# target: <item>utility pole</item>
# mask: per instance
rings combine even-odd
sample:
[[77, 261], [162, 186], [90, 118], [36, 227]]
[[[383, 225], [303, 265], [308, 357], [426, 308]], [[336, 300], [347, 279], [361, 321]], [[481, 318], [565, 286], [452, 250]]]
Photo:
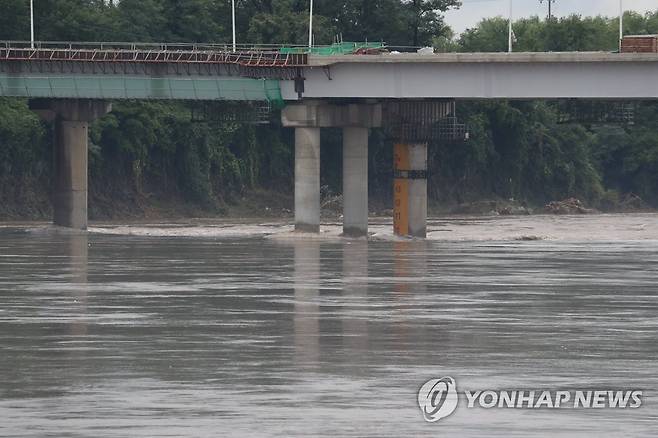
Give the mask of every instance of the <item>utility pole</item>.
[[623, 0], [619, 0], [619, 7], [620, 11], [619, 16], [619, 48], [620, 54], [622, 50], [623, 36], [623, 17], [624, 13]]
[[552, 13], [552, 4], [556, 2], [556, 0], [539, 0], [541, 1], [539, 2], [543, 4], [544, 2], [545, 1], [548, 3], [548, 19], [550, 20], [553, 18]]
[[309, 27], [309, 42], [308, 44], [309, 48], [312, 48], [313, 44], [313, 0], [310, 0], [310, 6]]
[[509, 10], [508, 31], [508, 52], [512, 54], [513, 48], [513, 0], [509, 0]]
[[232, 0], [232, 36], [233, 42], [232, 49], [233, 47], [233, 52], [236, 52], [236, 15], [235, 4], [235, 0]]
[[31, 43], [31, 47], [33, 50], [35, 46], [34, 39], [35, 41], [34, 30], [34, 11], [33, 0], [30, 0], [30, 18], [31, 36], [31, 40], [30, 38]]

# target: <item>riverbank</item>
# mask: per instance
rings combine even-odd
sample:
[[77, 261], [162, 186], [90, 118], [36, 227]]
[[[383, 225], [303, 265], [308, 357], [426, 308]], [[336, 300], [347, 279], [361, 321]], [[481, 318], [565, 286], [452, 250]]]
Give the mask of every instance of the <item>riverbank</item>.
[[[91, 221], [147, 221], [180, 220], [195, 218], [219, 219], [226, 218], [257, 218], [284, 219], [294, 217], [294, 191], [290, 188], [258, 188], [244, 189], [228, 195], [214, 197], [210, 200], [202, 203], [194, 201], [177, 191], [167, 191], [159, 187], [145, 187], [138, 190], [128, 185], [115, 187], [109, 184], [91, 183], [89, 195], [89, 217]], [[428, 215], [433, 216], [520, 216], [543, 214], [649, 213], [658, 211], [634, 194], [617, 195], [592, 206], [576, 198], [552, 201], [548, 203], [534, 203], [512, 199], [494, 198], [477, 199], [471, 202], [440, 201], [433, 199], [428, 199]], [[52, 207], [47, 183], [29, 179], [15, 184], [3, 184], [4, 189], [0, 194], [0, 221], [49, 221], [52, 216]], [[342, 196], [323, 186], [321, 192], [322, 218], [340, 219], [342, 215]], [[392, 200], [371, 195], [369, 205], [370, 217], [393, 217]]]

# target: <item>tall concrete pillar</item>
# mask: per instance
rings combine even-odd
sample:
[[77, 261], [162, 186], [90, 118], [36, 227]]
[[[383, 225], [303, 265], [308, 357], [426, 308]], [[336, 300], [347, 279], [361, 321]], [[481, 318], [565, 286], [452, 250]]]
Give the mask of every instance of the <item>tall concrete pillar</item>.
[[421, 143], [417, 144], [396, 144], [394, 154], [394, 230], [397, 235], [404, 236], [426, 238], [427, 208], [427, 143]]
[[354, 127], [343, 128], [343, 214], [344, 218], [343, 231], [346, 236], [357, 237], [367, 236], [368, 230], [368, 128]]
[[54, 191], [53, 195], [54, 221], [55, 225], [84, 230], [87, 228], [88, 162], [88, 121], [66, 121], [57, 116], [55, 130], [54, 161]]
[[38, 99], [30, 101], [30, 108], [45, 120], [55, 121], [54, 168], [53, 201], [54, 217], [54, 225], [83, 230], [87, 230], [88, 158], [88, 128], [91, 121], [101, 117], [111, 111], [111, 104], [104, 101], [79, 99], [59, 100]]
[[428, 147], [427, 143], [409, 144], [409, 160], [412, 176], [409, 182], [409, 235], [413, 237], [418, 237], [425, 238], [427, 233], [426, 231], [427, 217], [427, 163], [428, 155], [427, 151]]
[[320, 227], [320, 128], [297, 127], [295, 131], [295, 231], [319, 233]]

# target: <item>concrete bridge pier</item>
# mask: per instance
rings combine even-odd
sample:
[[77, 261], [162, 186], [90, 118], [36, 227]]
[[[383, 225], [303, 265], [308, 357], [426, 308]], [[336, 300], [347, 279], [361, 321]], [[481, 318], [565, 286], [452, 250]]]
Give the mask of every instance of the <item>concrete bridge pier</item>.
[[428, 143], [399, 143], [394, 146], [394, 231], [396, 235], [402, 236], [426, 238], [427, 209], [427, 157]]
[[355, 237], [367, 236], [368, 228], [368, 128], [356, 127], [343, 128], [343, 217], [343, 231], [346, 236]]
[[111, 109], [111, 104], [105, 101], [87, 100], [37, 100], [30, 103], [31, 108], [44, 119], [54, 121], [55, 125], [53, 201], [54, 216], [53, 221], [55, 225], [86, 231], [88, 222], [87, 208], [88, 186], [88, 129], [90, 122], [108, 113]]
[[368, 228], [368, 132], [369, 128], [381, 126], [382, 113], [380, 104], [357, 104], [335, 105], [320, 101], [309, 101], [287, 106], [282, 112], [282, 120], [283, 126], [295, 128], [295, 231], [318, 233], [320, 229], [320, 129], [326, 127], [343, 128], [343, 173], [344, 235], [352, 237], [367, 236]]
[[428, 196], [427, 181], [427, 173], [428, 143], [416, 143], [408, 146], [409, 150], [410, 177], [409, 184], [409, 207], [408, 234], [413, 237], [425, 238], [427, 225], [427, 200]]
[[295, 230], [302, 232], [319, 233], [320, 229], [320, 128], [298, 127], [295, 131]]

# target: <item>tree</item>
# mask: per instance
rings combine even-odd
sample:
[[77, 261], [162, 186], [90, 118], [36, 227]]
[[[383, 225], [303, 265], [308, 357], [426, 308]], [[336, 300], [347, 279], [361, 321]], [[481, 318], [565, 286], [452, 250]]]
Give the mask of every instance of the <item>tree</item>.
[[35, 23], [37, 39], [44, 41], [107, 41], [116, 39], [118, 21], [116, 8], [102, 1], [82, 0], [41, 0], [35, 8]]
[[122, 0], [118, 6], [119, 25], [120, 29], [118, 32], [121, 41], [154, 42], [162, 42], [163, 36], [168, 34], [166, 17], [164, 16], [163, 5], [161, 1], [155, 0]]
[[407, 26], [408, 16], [403, 3], [398, 0], [355, 0], [351, 1], [320, 1], [318, 8], [319, 12], [330, 20], [336, 32], [342, 34], [344, 41], [383, 41], [393, 46], [411, 45], [411, 40]]
[[30, 26], [29, 3], [23, 0], [3, 0], [0, 4], [0, 40], [29, 40], [30, 36]]
[[500, 17], [482, 20], [475, 28], [466, 30], [459, 38], [459, 44], [461, 47], [461, 51], [468, 52], [494, 52], [507, 51], [508, 42], [507, 39], [507, 31], [508, 27], [507, 20]]
[[431, 44], [432, 38], [442, 34], [445, 30], [446, 26], [440, 13], [446, 11], [452, 7], [457, 7], [461, 6], [461, 0], [406, 0], [406, 4], [409, 17], [409, 26], [412, 36], [412, 46], [426, 45]]
[[[265, 9], [269, 9], [273, 12], [261, 12], [254, 14], [249, 23], [249, 40], [255, 43], [280, 44], [301, 44], [305, 45], [308, 41], [309, 14], [306, 2], [300, 2], [293, 0], [272, 0]], [[336, 34], [336, 30], [327, 18], [319, 14], [314, 16], [314, 35], [316, 44], [330, 44]]]
[[218, 9], [226, 11], [226, 3], [222, 0], [161, 0], [163, 13], [166, 20], [165, 31], [166, 42], [226, 42], [226, 30], [214, 18]]

